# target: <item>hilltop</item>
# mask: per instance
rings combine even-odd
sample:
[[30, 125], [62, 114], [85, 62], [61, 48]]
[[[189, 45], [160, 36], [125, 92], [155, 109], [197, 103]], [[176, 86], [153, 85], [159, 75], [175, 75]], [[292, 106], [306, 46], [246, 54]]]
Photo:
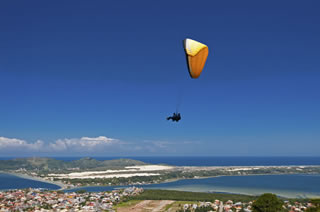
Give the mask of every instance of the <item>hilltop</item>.
[[20, 158], [8, 160], [0, 160], [0, 171], [12, 171], [16, 170], [37, 171], [43, 171], [41, 172], [50, 171], [58, 171], [58, 172], [70, 170], [97, 170], [116, 169], [120, 169], [128, 166], [147, 165], [144, 162], [130, 159], [119, 159], [99, 161], [95, 159], [87, 157], [72, 161], [66, 161], [58, 160], [51, 158], [44, 158], [35, 157], [31, 158]]

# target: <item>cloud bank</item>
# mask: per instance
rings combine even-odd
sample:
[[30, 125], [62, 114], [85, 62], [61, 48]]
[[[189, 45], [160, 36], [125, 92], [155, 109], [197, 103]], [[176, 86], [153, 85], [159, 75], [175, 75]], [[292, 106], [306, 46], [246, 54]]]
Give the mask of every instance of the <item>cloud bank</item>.
[[59, 139], [53, 142], [45, 142], [41, 140], [37, 140], [36, 142], [32, 143], [25, 140], [14, 138], [0, 137], [0, 152], [5, 153], [11, 152], [38, 153], [68, 153], [89, 152], [87, 153], [98, 151], [105, 150], [111, 147], [123, 144], [119, 140], [102, 136], [96, 137], [89, 137], [73, 138], [69, 138]]
[[105, 148], [112, 145], [119, 144], [119, 140], [102, 136], [98, 136], [100, 137], [89, 138], [91, 137], [83, 137], [79, 139], [78, 138], [66, 139], [68, 138], [63, 139], [59, 139], [54, 142], [50, 143], [49, 144], [48, 146], [50, 150], [55, 151], [64, 151], [68, 150], [77, 151], [91, 151], [98, 150], [102, 148]]
[[53, 155], [54, 156], [78, 156], [82, 155], [97, 156], [97, 155], [104, 156], [134, 155], [141, 155], [150, 154], [152, 155], [160, 153], [174, 153], [176, 148], [172, 148], [173, 143], [166, 141], [151, 141], [129, 142], [121, 141], [121, 140], [104, 136], [99, 136], [97, 137], [66, 138], [64, 138], [49, 142], [38, 140], [34, 142], [29, 142], [22, 139], [14, 138], [0, 137], [0, 155], [7, 156], [26, 156], [30, 155], [47, 156]]
[[43, 141], [39, 140], [33, 143], [28, 143], [27, 141], [15, 138], [12, 138], [0, 137], [0, 152], [1, 150], [16, 149], [33, 150], [38, 150], [42, 149], [44, 145]]

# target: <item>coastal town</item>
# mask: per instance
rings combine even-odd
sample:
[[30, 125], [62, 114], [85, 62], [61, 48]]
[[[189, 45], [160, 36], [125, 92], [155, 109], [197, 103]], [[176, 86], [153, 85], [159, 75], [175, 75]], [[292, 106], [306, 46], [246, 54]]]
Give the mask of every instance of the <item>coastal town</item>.
[[[217, 199], [210, 201], [189, 201], [187, 204], [182, 201], [154, 200], [133, 200], [135, 204], [130, 204], [130, 198], [137, 196], [144, 192], [143, 188], [133, 187], [129, 187], [124, 189], [105, 192], [87, 192], [83, 190], [76, 192], [70, 192], [66, 193], [61, 191], [55, 191], [36, 189], [25, 189], [2, 191], [0, 193], [0, 212], [21, 211], [44, 212], [55, 211], [59, 212], [76, 211], [115, 211], [124, 212], [128, 211], [135, 212], [143, 211], [146, 212], [150, 211], [191, 212], [205, 211], [226, 212], [251, 212], [253, 207], [254, 201], [244, 202], [235, 202], [231, 200], [224, 202]], [[308, 211], [306, 210], [315, 206], [312, 203], [308, 202], [300, 202], [296, 201], [292, 202], [288, 201], [283, 201], [282, 207], [284, 211], [293, 212], [299, 212]], [[122, 203], [123, 207], [117, 207]]]
[[[228, 201], [224, 203], [220, 200], [216, 200], [212, 202], [202, 202], [190, 204], [184, 204], [181, 210], [179, 211], [197, 211], [197, 209], [208, 210], [206, 211], [227, 212], [238, 212], [242, 211], [247, 212], [252, 212], [252, 206], [253, 202], [251, 201], [247, 203], [237, 202], [233, 202], [232, 200], [228, 200]], [[295, 212], [300, 212], [308, 210], [306, 209], [312, 207], [314, 206], [310, 203], [306, 203], [294, 202], [292, 205], [289, 201], [285, 201], [283, 207], [284, 211]]]
[[[181, 212], [200, 212], [205, 211], [228, 212], [249, 212], [254, 211], [253, 205], [258, 196], [251, 196], [232, 194], [224, 195], [217, 193], [199, 199], [199, 193], [188, 192], [184, 193], [173, 193], [177, 191], [167, 191], [163, 194], [156, 190], [146, 190], [137, 187], [149, 184], [159, 183], [183, 179], [195, 179], [220, 176], [238, 176], [267, 174], [271, 175], [300, 174], [320, 174], [320, 166], [229, 166], [221, 167], [171, 166], [163, 164], [146, 164], [140, 161], [125, 159], [105, 161], [99, 161], [89, 158], [85, 158], [71, 162], [66, 162], [45, 158], [29, 158], [9, 161], [1, 161], [0, 165], [4, 174], [8, 173], [20, 177], [41, 182], [55, 184], [59, 190], [28, 189], [0, 191], [0, 211], [99, 211], [140, 212], [158, 211]], [[286, 212], [306, 211], [314, 206], [304, 198], [299, 201], [283, 201], [281, 207]], [[121, 186], [117, 190], [100, 192], [89, 192], [80, 189], [86, 186]]]
[[[53, 191], [37, 189], [31, 189], [0, 191], [0, 212], [21, 211], [27, 211], [38, 212], [55, 211], [60, 212], [65, 211], [115, 211], [124, 212], [129, 211], [133, 212], [146, 211], [156, 211], [150, 208], [151, 203], [154, 209], [156, 205], [160, 206], [157, 211], [168, 211], [172, 212], [176, 211], [183, 212], [211, 211], [222, 212], [251, 212], [253, 203], [255, 201], [243, 202], [235, 202], [231, 200], [224, 202], [217, 199], [210, 201], [190, 201], [187, 203], [183, 204], [183, 201], [175, 201], [159, 200], [155, 201], [147, 200], [143, 200], [133, 203], [137, 204], [123, 204], [123, 207], [118, 207], [119, 203], [130, 202], [130, 197], [138, 196], [145, 191], [141, 188], [134, 187], [130, 187], [120, 190], [115, 190], [107, 192], [90, 192], [82, 191], [65, 193], [61, 191]], [[309, 202], [296, 202], [284, 201], [282, 206], [284, 211], [295, 212], [301, 212], [313, 207], [313, 204]]]
[[114, 211], [112, 207], [125, 198], [131, 196], [137, 195], [143, 191], [143, 188], [130, 187], [122, 190], [114, 190], [110, 192], [73, 192], [67, 193], [56, 191], [43, 191], [39, 189], [12, 190], [8, 191], [4, 191], [0, 192], [0, 212], [9, 211], [62, 211], [109, 211]]

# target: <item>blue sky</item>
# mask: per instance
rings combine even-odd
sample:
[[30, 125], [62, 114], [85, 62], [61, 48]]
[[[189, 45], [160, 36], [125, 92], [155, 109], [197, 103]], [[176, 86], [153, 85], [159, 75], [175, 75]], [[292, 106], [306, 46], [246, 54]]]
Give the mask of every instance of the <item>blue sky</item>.
[[[320, 54], [319, 1], [313, 1], [111, 1], [78, 1], [1, 1], [0, 9], [0, 154], [6, 156], [36, 155], [137, 156], [169, 155], [246, 156], [320, 156]], [[181, 42], [186, 38], [194, 39], [209, 45], [209, 56], [203, 72], [199, 79], [190, 79]], [[182, 118], [180, 123], [170, 123], [164, 119], [174, 112], [178, 103]]]

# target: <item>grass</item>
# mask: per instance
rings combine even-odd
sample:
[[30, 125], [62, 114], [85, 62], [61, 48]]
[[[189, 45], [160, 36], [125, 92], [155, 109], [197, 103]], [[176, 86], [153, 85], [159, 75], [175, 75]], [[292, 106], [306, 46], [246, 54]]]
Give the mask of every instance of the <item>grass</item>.
[[122, 202], [118, 204], [114, 207], [115, 209], [125, 207], [130, 207], [135, 205], [142, 201], [143, 200], [128, 200], [130, 201]]
[[235, 194], [213, 193], [188, 192], [183, 191], [163, 190], [145, 190], [143, 193], [137, 196], [132, 197], [131, 199], [136, 200], [166, 200], [187, 201], [213, 201], [216, 199], [223, 201], [231, 200], [235, 201], [248, 202], [257, 199], [257, 198], [258, 197], [254, 196]]
[[184, 204], [192, 204], [196, 202], [193, 201], [176, 201], [172, 203], [167, 205], [166, 206], [163, 210], [164, 211], [168, 211], [170, 208], [172, 211], [176, 211], [182, 208]]
[[175, 203], [174, 201], [173, 203], [166, 205], [164, 211], [166, 211], [173, 207], [173, 206]]

